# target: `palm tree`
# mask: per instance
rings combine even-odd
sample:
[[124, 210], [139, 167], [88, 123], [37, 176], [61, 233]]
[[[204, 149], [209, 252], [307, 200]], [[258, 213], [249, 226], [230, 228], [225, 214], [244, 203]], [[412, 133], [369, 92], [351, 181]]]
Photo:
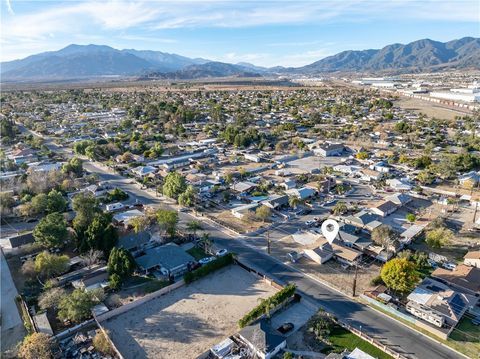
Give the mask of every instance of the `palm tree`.
[[203, 247], [205, 252], [209, 252], [211, 247], [213, 243], [213, 239], [212, 241], [209, 237], [209, 233], [204, 233], [201, 240], [201, 244]]
[[187, 224], [187, 229], [191, 231], [194, 237], [196, 237], [196, 233], [198, 230], [202, 230], [202, 227], [199, 221], [193, 220]]
[[297, 207], [301, 202], [300, 198], [296, 196], [290, 196], [289, 199], [289, 206], [295, 209], [297, 208]]

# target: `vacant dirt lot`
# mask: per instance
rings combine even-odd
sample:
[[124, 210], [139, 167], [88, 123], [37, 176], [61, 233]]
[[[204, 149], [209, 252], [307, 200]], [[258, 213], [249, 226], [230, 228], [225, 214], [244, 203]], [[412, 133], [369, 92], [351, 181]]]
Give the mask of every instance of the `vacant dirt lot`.
[[126, 358], [194, 358], [229, 336], [238, 331], [237, 321], [252, 308], [258, 304], [258, 298], [265, 298], [272, 295], [277, 290], [235, 264], [201, 280], [175, 290], [168, 294], [139, 306], [123, 314], [108, 320], [103, 323], [115, 345]]

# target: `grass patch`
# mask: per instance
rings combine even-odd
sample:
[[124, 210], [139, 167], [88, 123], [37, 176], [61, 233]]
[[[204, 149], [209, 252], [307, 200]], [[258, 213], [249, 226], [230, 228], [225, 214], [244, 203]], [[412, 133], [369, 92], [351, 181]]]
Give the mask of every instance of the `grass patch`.
[[371, 344], [349, 331], [338, 325], [335, 325], [331, 331], [329, 337], [331, 344], [325, 351], [329, 353], [334, 352], [341, 353], [345, 348], [351, 351], [358, 347], [358, 348], [376, 358], [381, 359], [394, 359], [390, 355], [384, 352], [380, 349]]
[[151, 281], [145, 284], [143, 288], [146, 294], [147, 293], [151, 293], [161, 289], [169, 285], [169, 282], [167, 281], [155, 280], [151, 280]]
[[208, 256], [204, 250], [198, 247], [192, 247], [192, 248], [187, 250], [186, 252], [196, 259], [197, 261]]

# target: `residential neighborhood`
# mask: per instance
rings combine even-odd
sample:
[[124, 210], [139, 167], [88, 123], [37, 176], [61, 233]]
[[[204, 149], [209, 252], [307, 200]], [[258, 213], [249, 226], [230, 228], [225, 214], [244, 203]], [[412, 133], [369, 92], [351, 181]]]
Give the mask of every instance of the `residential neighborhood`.
[[[145, 320], [159, 314], [142, 310], [158, 304], [160, 313], [180, 299], [179, 289], [189, 278], [233, 262], [232, 272], [245, 271], [250, 284], [271, 283], [261, 300], [286, 286], [267, 270], [249, 262], [229, 244], [233, 240], [350, 297], [431, 334], [471, 353], [479, 348], [467, 338], [477, 336], [480, 317], [479, 213], [480, 192], [476, 175], [480, 168], [478, 151], [463, 151], [461, 146], [475, 146], [478, 138], [468, 134], [468, 117], [457, 117], [455, 131], [466, 140], [449, 153], [454, 136], [447, 123], [420, 115], [396, 105], [397, 99], [374, 91], [354, 90], [344, 91], [341, 87], [325, 86], [318, 90], [245, 90], [159, 93], [163, 100], [147, 103], [157, 93], [145, 87], [141, 101], [137, 92], [59, 91], [48, 94], [25, 92], [5, 92], [1, 123], [4, 128], [2, 171], [2, 248], [11, 273], [19, 294], [13, 304], [21, 308], [21, 320], [30, 324], [26, 330], [21, 323], [11, 330], [40, 332], [62, 338], [58, 350], [69, 355], [99, 355], [91, 341], [108, 341], [111, 356], [142, 357], [131, 347], [139, 345], [148, 357], [158, 357], [159, 343], [143, 335], [129, 339], [117, 328], [129, 328], [119, 322], [143, 314]], [[232, 318], [232, 308], [223, 313], [231, 322], [214, 330], [218, 337], [198, 342], [198, 350], [188, 345], [184, 356], [220, 357], [237, 352], [269, 358], [287, 350], [311, 350], [277, 331], [268, 316], [237, 330], [234, 325], [256, 302], [247, 305], [239, 285], [240, 274], [231, 274], [245, 308]], [[301, 321], [293, 323], [293, 333], [308, 330], [316, 303], [299, 292], [293, 304], [276, 305], [272, 321], [298, 310], [306, 313]], [[332, 242], [327, 241], [320, 227], [325, 219], [334, 219], [340, 227]], [[113, 97], [122, 102], [137, 100], [135, 106], [107, 108]], [[221, 284], [224, 268], [201, 287], [204, 296], [207, 283]], [[76, 296], [87, 307], [80, 313], [72, 302]], [[331, 324], [351, 330], [348, 323], [338, 318]], [[227, 284], [209, 289], [224, 294], [228, 294]], [[81, 106], [67, 100], [73, 94], [85, 104]], [[397, 269], [406, 270], [404, 280], [395, 279]], [[163, 319], [152, 332], [167, 330]], [[51, 103], [52, 96], [61, 96], [68, 102]], [[164, 345], [176, 351], [169, 342], [174, 337], [163, 337]], [[432, 126], [436, 127], [436, 136], [425, 138]], [[220, 308], [213, 305], [196, 311], [206, 312]], [[239, 100], [244, 108], [234, 108]], [[360, 348], [343, 348], [355, 352]]]

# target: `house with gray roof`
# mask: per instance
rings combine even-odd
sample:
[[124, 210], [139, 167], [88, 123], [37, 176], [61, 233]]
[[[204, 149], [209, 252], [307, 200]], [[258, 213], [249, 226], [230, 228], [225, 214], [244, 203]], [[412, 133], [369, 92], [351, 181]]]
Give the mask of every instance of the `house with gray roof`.
[[265, 359], [273, 358], [278, 352], [286, 346], [286, 338], [277, 331], [271, 325], [265, 318], [255, 323], [245, 327], [238, 334], [241, 340], [245, 342], [249, 346], [252, 351], [254, 351], [258, 358]]
[[169, 243], [164, 245], [145, 250], [145, 254], [134, 259], [135, 260], [139, 268], [147, 273], [156, 270], [160, 270], [165, 276], [180, 276], [187, 272], [190, 266], [195, 263], [195, 259], [176, 244], [172, 243]]
[[133, 232], [129, 234], [122, 236], [118, 238], [117, 247], [123, 248], [130, 251], [136, 251], [141, 249], [145, 247], [149, 243], [151, 236], [149, 232], [144, 231], [137, 233]]

